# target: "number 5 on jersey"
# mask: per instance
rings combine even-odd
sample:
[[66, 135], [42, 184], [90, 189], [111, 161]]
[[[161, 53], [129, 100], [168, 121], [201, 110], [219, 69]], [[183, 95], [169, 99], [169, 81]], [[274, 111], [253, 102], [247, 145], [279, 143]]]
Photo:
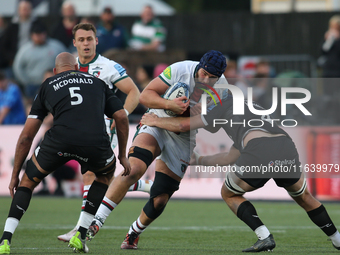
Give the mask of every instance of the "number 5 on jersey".
[[80, 87], [70, 87], [69, 90], [71, 98], [75, 98], [74, 97], [78, 99], [75, 101], [71, 101], [71, 105], [77, 105], [82, 103], [83, 101], [83, 96], [82, 98], [81, 94], [75, 92], [76, 90], [80, 90]]

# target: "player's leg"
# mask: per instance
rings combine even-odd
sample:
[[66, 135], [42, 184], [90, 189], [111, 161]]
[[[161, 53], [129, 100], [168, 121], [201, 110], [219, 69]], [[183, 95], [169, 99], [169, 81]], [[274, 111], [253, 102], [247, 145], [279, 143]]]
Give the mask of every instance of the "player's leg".
[[97, 212], [89, 230], [89, 237], [90, 239], [97, 233], [104, 223], [106, 219], [110, 214], [114, 208], [118, 205], [125, 196], [130, 186], [140, 179], [145, 172], [147, 168], [152, 162], [156, 156], [160, 154], [160, 148], [157, 141], [152, 135], [145, 133], [140, 133], [135, 139], [129, 151], [129, 160], [131, 168], [131, 173], [127, 176], [122, 176], [122, 174], [117, 175], [114, 179], [110, 185], [100, 206]]
[[315, 225], [317, 225], [331, 240], [333, 245], [336, 249], [340, 250], [340, 235], [339, 233], [327, 212], [326, 208], [315, 198], [309, 192], [307, 187], [306, 180], [303, 173], [299, 181], [292, 185], [285, 188], [288, 192], [291, 197], [306, 211], [309, 217]]
[[151, 188], [150, 196], [149, 200], [143, 208], [141, 213], [135, 222], [133, 222], [121, 246], [122, 249], [137, 249], [138, 239], [139, 241], [139, 236], [153, 221], [161, 215], [164, 210], [166, 205], [174, 192], [178, 190], [181, 178], [173, 173], [162, 160], [156, 160], [156, 168], [157, 170], [155, 174], [154, 184]]
[[74, 236], [75, 235], [79, 226], [79, 222], [80, 218], [83, 213], [85, 206], [85, 205], [87, 198], [88, 192], [92, 184], [96, 177], [94, 173], [90, 171], [88, 171], [82, 175], [83, 179], [84, 186], [83, 189], [83, 197], [80, 215], [79, 216], [78, 221], [76, 225], [73, 229], [66, 233], [58, 236], [58, 240], [66, 242], [69, 242], [73, 235]]
[[34, 189], [49, 173], [40, 167], [36, 159], [34, 154], [31, 159], [27, 163], [26, 171], [23, 176], [15, 193], [12, 201], [7, 219], [5, 225], [3, 234], [0, 240], [0, 254], [5, 254], [10, 252], [10, 245], [13, 233], [14, 233], [23, 215], [27, 210], [29, 206], [32, 195]]
[[239, 178], [235, 173], [231, 172], [227, 174], [225, 182], [222, 187], [221, 192], [222, 197], [234, 214], [254, 231], [258, 238], [258, 241], [251, 247], [247, 249], [243, 250], [243, 252], [251, 252], [264, 251], [271, 250], [275, 248], [275, 242], [267, 227], [263, 223], [259, 217], [257, 213], [255, 208], [252, 203], [244, 198], [243, 193], [251, 191], [257, 189], [256, 186], [263, 186], [263, 183], [259, 183], [253, 179], [254, 187], [247, 183], [253, 181], [248, 179], [247, 182]]

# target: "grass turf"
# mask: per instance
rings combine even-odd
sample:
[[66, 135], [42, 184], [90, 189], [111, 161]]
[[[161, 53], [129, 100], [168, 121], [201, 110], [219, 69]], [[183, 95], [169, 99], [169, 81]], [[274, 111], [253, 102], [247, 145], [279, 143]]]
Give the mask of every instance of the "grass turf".
[[[138, 216], [146, 201], [142, 199], [125, 199], [106, 220], [105, 224], [93, 241], [87, 243], [91, 254], [142, 254], [242, 254], [241, 250], [250, 247], [257, 239], [254, 233], [230, 211], [223, 201], [171, 200], [164, 212], [141, 236], [138, 251], [121, 250], [120, 246], [131, 224]], [[11, 254], [69, 254], [73, 253], [66, 243], [58, 241], [56, 237], [72, 229], [78, 218], [81, 199], [72, 199], [49, 197], [38, 197], [34, 196], [31, 201], [31, 205], [23, 217], [13, 237], [11, 247]], [[312, 223], [305, 212], [294, 203], [290, 202], [253, 202], [260, 217], [270, 230], [274, 236], [277, 246], [274, 250], [275, 254], [339, 254], [339, 251], [333, 248], [331, 242], [327, 240], [327, 236]], [[0, 226], [2, 230], [10, 207], [11, 199], [5, 197], [0, 197]], [[340, 205], [336, 203], [325, 203], [326, 207], [335, 224], [340, 228]]]

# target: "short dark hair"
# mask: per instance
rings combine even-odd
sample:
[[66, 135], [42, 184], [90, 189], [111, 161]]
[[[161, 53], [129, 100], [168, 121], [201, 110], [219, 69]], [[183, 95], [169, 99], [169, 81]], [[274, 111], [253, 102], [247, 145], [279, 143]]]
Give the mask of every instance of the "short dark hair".
[[31, 27], [30, 32], [31, 33], [35, 33], [39, 34], [43, 33], [47, 33], [47, 29], [44, 24], [39, 21], [35, 21], [35, 23], [34, 21]]
[[94, 33], [96, 37], [96, 29], [94, 25], [90, 23], [80, 23], [76, 25], [75, 25], [72, 30], [73, 37], [75, 40], [75, 33], [80, 29], [87, 31], [88, 31], [92, 30]]

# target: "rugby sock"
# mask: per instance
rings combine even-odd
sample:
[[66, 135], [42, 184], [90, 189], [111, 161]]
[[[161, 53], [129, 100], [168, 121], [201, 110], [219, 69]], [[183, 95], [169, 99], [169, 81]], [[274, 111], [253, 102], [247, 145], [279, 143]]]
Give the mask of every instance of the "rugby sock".
[[340, 247], [340, 234], [337, 229], [336, 233], [330, 236], [329, 236], [332, 242], [337, 248]]
[[11, 204], [10, 210], [5, 224], [4, 231], [2, 238], [1, 237], [0, 242], [5, 239], [9, 240], [10, 243], [11, 241], [12, 236], [18, 225], [20, 220], [27, 209], [30, 203], [31, 198], [32, 196], [32, 192], [29, 188], [23, 187], [18, 187], [15, 194]]
[[138, 217], [138, 219], [134, 222], [133, 223], [130, 227], [129, 232], [128, 230], [128, 234], [131, 234], [133, 232], [137, 233], [138, 235], [142, 233], [146, 228], [147, 226], [142, 224], [140, 220], [140, 217]]
[[95, 216], [95, 218], [94, 220], [99, 227], [100, 228], [101, 228], [105, 221], [112, 211], [117, 205], [117, 204], [112, 201], [105, 196]]
[[108, 187], [108, 185], [95, 181], [94, 181], [91, 186], [91, 187], [88, 192], [84, 210], [81, 215], [79, 222], [79, 227], [78, 231], [81, 233], [81, 237], [84, 239], [86, 236], [86, 232], [92, 221], [98, 209], [103, 198], [104, 197]]
[[329, 216], [324, 206], [322, 204], [321, 206], [315, 209], [308, 212], [307, 213], [309, 217], [313, 222], [315, 224], [328, 236], [330, 236], [334, 235], [337, 231], [337, 230]]
[[139, 191], [150, 192], [151, 187], [153, 183], [153, 181], [151, 180], [138, 180], [135, 184], [131, 185], [128, 191]]
[[88, 192], [91, 186], [92, 185], [85, 185], [83, 189], [83, 198], [82, 203], [81, 212], [79, 216], [78, 221], [75, 228], [76, 228], [77, 230], [80, 225], [80, 220], [82, 216], [83, 211], [84, 211], [87, 198]]
[[244, 201], [246, 202], [241, 203], [238, 208], [237, 211], [237, 217], [240, 219], [252, 229], [256, 234], [260, 240], [262, 240], [268, 237], [270, 233], [266, 226], [264, 225], [258, 216], [255, 207], [248, 201]]

